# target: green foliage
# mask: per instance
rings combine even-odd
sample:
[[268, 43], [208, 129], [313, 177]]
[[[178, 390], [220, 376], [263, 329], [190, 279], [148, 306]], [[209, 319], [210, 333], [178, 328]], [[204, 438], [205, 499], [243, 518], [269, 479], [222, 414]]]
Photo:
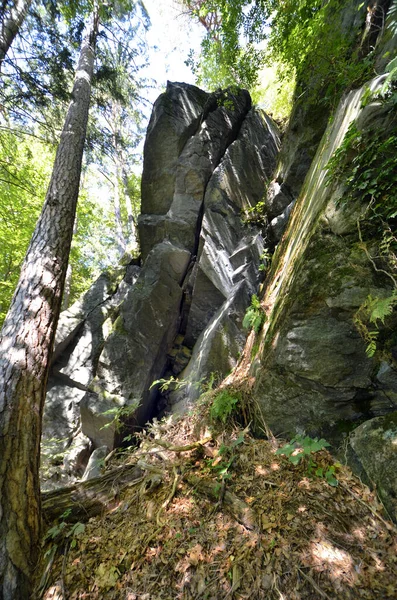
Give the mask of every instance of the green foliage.
[[341, 145], [332, 156], [328, 164], [328, 178], [335, 178], [342, 179], [346, 187], [344, 202], [359, 198], [363, 204], [370, 203], [370, 209], [367, 215], [368, 224], [371, 225], [372, 233], [382, 233], [384, 229], [384, 223], [397, 217], [397, 174], [396, 165], [397, 143], [397, 129], [396, 125], [389, 130], [369, 128], [365, 131], [358, 130], [356, 123], [352, 122]]
[[313, 459], [312, 455], [330, 446], [330, 444], [324, 439], [312, 438], [308, 436], [297, 435], [288, 443], [276, 451], [276, 455], [283, 455], [287, 456], [289, 461], [294, 465], [298, 465], [302, 462], [306, 463], [308, 475], [314, 474], [318, 477], [325, 478], [328, 484], [332, 486], [337, 486], [338, 482], [335, 476], [336, 468], [341, 465], [338, 463], [325, 469], [321, 467], [316, 468], [317, 464]]
[[[236, 450], [240, 445], [244, 443], [245, 431], [241, 431], [235, 440], [234, 440], [229, 444], [221, 444], [218, 455], [215, 459], [211, 459], [207, 462], [210, 468], [216, 475], [220, 484], [231, 477], [230, 468], [231, 468], [236, 457]], [[221, 489], [221, 485], [219, 485], [219, 492]]]
[[[73, 524], [69, 524], [66, 522], [72, 511], [71, 509], [67, 509], [61, 516], [59, 522], [52, 527], [48, 529], [44, 537], [44, 541], [50, 541], [57, 542], [55, 545], [57, 546], [61, 540], [65, 541], [70, 540], [70, 547], [72, 548], [76, 547], [79, 536], [85, 531], [85, 526], [83, 523], [79, 522]], [[51, 551], [51, 547], [46, 554], [47, 556]]]
[[210, 415], [213, 420], [218, 420], [222, 422], [222, 423], [226, 423], [227, 419], [234, 413], [239, 402], [239, 398], [233, 395], [226, 389], [224, 389], [217, 394], [213, 399], [212, 404], [210, 410]]
[[274, 118], [278, 124], [283, 126], [291, 114], [293, 102], [293, 98], [296, 82], [293, 72], [290, 77], [280, 77], [279, 73], [283, 73], [284, 69], [281, 65], [266, 66], [259, 72], [258, 79], [258, 85], [251, 93], [252, 100], [255, 105], [258, 105]]
[[263, 271], [263, 272], [267, 271], [270, 267], [272, 259], [272, 255], [270, 251], [266, 248], [262, 253], [260, 257], [261, 263], [259, 266], [259, 271]]
[[114, 426], [116, 431], [120, 431], [124, 424], [129, 418], [133, 416], [137, 409], [139, 405], [139, 401], [135, 401], [128, 405], [113, 407], [99, 414], [106, 416], [113, 416], [112, 420], [104, 425], [101, 429], [105, 429]]
[[251, 299], [251, 304], [248, 308], [244, 317], [243, 322], [243, 327], [247, 329], [253, 329], [257, 334], [266, 320], [266, 315], [264, 313], [257, 295], [254, 294]]
[[[279, 64], [279, 79], [290, 81], [296, 74], [299, 85], [298, 95], [305, 94], [305, 100], [315, 100], [327, 106], [335, 105], [343, 91], [364, 81], [372, 71], [372, 56], [365, 57], [353, 48], [357, 41], [356, 36], [342, 25], [343, 17], [348, 9], [344, 0], [334, 2], [318, 0], [292, 0], [282, 4], [277, 0], [225, 0], [218, 2], [211, 0], [183, 0], [190, 13], [206, 27], [207, 35], [203, 43], [201, 60], [191, 60], [201, 81], [211, 89], [223, 84], [225, 71], [237, 83], [253, 90], [257, 87], [260, 70], [265, 63], [269, 65]], [[364, 3], [358, 10], [363, 22], [366, 20]], [[213, 81], [214, 74], [220, 74], [220, 81]], [[212, 79], [206, 75], [209, 70], [212, 74]], [[322, 95], [317, 98], [320, 89]]]
[[188, 382], [185, 380], [179, 380], [173, 376], [172, 376], [167, 379], [162, 378], [154, 381], [153, 382], [148, 390], [154, 389], [153, 388], [158, 385], [161, 392], [175, 391], [176, 390], [182, 389], [187, 386]]
[[24, 136], [15, 131], [5, 128], [0, 130], [0, 327], [5, 317], [19, 276], [20, 266], [23, 260], [41, 208], [50, 176], [54, 154], [53, 149], [49, 147], [33, 136]]
[[[397, 305], [397, 289], [394, 289], [390, 296], [381, 298], [381, 297], [369, 295], [356, 312], [353, 319], [356, 326], [360, 334], [367, 343], [366, 352], [368, 357], [373, 357], [377, 349], [377, 342], [379, 334], [379, 320], [384, 326], [386, 317], [390, 316]], [[375, 329], [370, 329], [370, 324], [374, 325]]]

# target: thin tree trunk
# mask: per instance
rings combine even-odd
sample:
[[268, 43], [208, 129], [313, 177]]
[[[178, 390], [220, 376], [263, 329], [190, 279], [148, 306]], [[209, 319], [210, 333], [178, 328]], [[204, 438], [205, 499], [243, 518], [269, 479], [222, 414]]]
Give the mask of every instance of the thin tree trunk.
[[124, 236], [121, 216], [120, 197], [120, 192], [118, 174], [116, 169], [113, 178], [113, 201], [115, 224], [116, 238], [118, 250], [120, 258], [125, 254], [127, 244]]
[[28, 600], [31, 588], [31, 577], [36, 565], [40, 539], [40, 503], [39, 470], [41, 423], [49, 365], [60, 308], [73, 228], [90, 100], [94, 57], [94, 49], [98, 25], [98, 17], [96, 11], [82, 46], [70, 104], [55, 161], [51, 180], [43, 208], [22, 267], [19, 282], [0, 336], [0, 575], [0, 599], [5, 600]]
[[138, 241], [136, 221], [133, 212], [131, 199], [128, 190], [128, 178], [124, 167], [121, 161], [117, 158], [118, 163], [117, 168], [120, 178], [123, 183], [125, 200], [126, 208], [127, 212], [128, 228], [129, 236], [128, 245], [131, 250], [137, 251], [139, 246]]
[[5, 6], [1, 21], [0, 42], [0, 67], [10, 48], [14, 39], [18, 33], [21, 26], [28, 12], [32, 0], [16, 0], [12, 2], [10, 7]]

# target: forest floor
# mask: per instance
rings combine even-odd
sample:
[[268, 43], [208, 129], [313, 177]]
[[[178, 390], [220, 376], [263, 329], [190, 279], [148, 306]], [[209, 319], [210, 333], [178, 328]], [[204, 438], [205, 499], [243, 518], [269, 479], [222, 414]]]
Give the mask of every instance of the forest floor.
[[107, 599], [140, 600], [213, 600], [264, 599], [268, 600], [367, 599], [376, 600], [397, 598], [397, 529], [388, 519], [374, 494], [324, 449], [315, 453], [316, 469], [334, 467], [338, 485], [329, 485], [325, 478], [308, 472], [307, 458], [294, 466], [286, 456], [274, 454], [279, 443], [274, 439], [267, 441], [251, 437], [247, 429], [211, 427], [207, 408], [204, 403], [194, 414], [175, 421], [170, 418], [153, 424], [141, 437], [140, 446], [117, 457], [109, 468], [126, 463], [140, 465], [144, 475], [118, 497], [107, 514], [90, 519], [86, 524], [61, 527], [63, 535], [49, 537], [45, 546], [47, 570], [42, 596], [45, 600]]

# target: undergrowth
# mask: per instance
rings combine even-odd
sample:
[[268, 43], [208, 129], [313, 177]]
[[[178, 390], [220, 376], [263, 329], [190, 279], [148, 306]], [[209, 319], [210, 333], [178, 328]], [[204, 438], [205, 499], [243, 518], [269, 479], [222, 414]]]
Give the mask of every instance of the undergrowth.
[[[55, 523], [50, 529], [43, 552], [42, 570], [45, 574], [41, 597], [45, 600], [62, 595], [70, 600], [174, 600], [250, 598], [309, 600], [319, 595], [337, 600], [370, 600], [376, 597], [393, 597], [395, 590], [393, 531], [380, 514], [380, 508], [369, 491], [344, 466], [338, 469], [339, 487], [328, 486], [324, 473], [334, 464], [323, 440], [298, 439], [305, 457], [294, 465], [281, 457], [271, 442], [251, 437], [248, 426], [243, 429], [235, 425], [235, 411], [224, 417], [221, 430], [214, 428], [211, 413], [215, 397], [220, 406], [238, 407], [245, 399], [241, 392], [238, 405], [229, 399], [236, 398], [236, 389], [210, 391], [202, 398], [193, 413], [177, 421], [171, 417], [153, 423], [139, 435], [140, 445], [123, 456], [123, 465], [115, 458], [106, 475], [111, 484], [108, 492], [101, 488], [101, 498], [109, 497], [109, 506], [104, 505], [103, 514], [87, 519], [84, 528], [76, 525], [73, 548], [69, 538], [55, 546], [52, 536], [71, 528]], [[140, 469], [143, 475], [120, 488], [120, 471], [127, 468]], [[315, 453], [315, 476], [308, 477], [307, 460]], [[66, 519], [72, 519], [75, 505]], [[383, 569], [377, 568], [380, 555]], [[324, 563], [324, 555], [333, 559]], [[89, 482], [79, 484], [84, 490]], [[45, 555], [48, 546], [54, 549]]]

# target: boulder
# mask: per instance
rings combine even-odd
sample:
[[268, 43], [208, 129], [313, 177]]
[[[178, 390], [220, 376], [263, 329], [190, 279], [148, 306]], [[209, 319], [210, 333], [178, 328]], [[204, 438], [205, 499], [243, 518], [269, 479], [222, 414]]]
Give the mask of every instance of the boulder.
[[93, 451], [88, 462], [87, 466], [81, 479], [81, 481], [86, 481], [93, 478], [100, 477], [104, 471], [105, 459], [109, 452], [107, 446], [102, 446]]
[[397, 412], [393, 412], [387, 415], [374, 418], [367, 421], [355, 429], [349, 438], [350, 462], [355, 468], [361, 478], [375, 488], [388, 513], [393, 520], [397, 523]]

